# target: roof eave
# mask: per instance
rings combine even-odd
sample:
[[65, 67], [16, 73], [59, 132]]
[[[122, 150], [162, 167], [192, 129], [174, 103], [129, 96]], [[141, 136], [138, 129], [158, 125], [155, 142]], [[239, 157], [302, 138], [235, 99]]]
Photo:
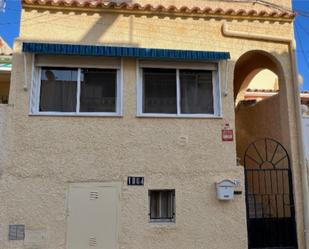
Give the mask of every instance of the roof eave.
[[165, 7], [161, 5], [154, 7], [150, 5], [142, 6], [138, 4], [128, 5], [130, 4], [106, 4], [102, 3], [99, 5], [84, 4], [80, 5], [75, 2], [69, 3], [61, 1], [55, 3], [51, 1], [26, 0], [22, 0], [22, 7], [25, 9], [29, 9], [62, 10], [60, 11], [66, 10], [84, 12], [102, 12], [126, 14], [153, 15], [165, 16], [182, 17], [207, 18], [228, 19], [239, 19], [254, 20], [269, 21], [292, 22], [297, 14], [294, 12], [277, 12], [275, 11], [271, 12], [250, 10], [246, 11], [241, 9], [237, 11], [230, 9], [227, 10], [207, 8], [201, 9], [197, 7], [189, 8], [185, 6], [178, 8], [173, 6]]

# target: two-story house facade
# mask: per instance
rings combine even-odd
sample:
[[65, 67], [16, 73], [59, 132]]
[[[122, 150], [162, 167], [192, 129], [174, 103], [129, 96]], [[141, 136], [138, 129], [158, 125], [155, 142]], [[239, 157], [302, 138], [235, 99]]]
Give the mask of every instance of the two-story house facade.
[[[142, 249], [147, 248], [182, 249], [265, 248], [305, 249], [306, 237], [306, 178], [301, 177], [304, 172], [297, 79], [293, 46], [293, 21], [295, 14], [290, 11], [291, 3], [286, 0], [276, 7], [276, 1], [249, 3], [225, 1], [146, 0], [124, 1], [23, 0], [20, 34], [14, 45], [13, 63], [7, 119], [5, 157], [1, 164], [0, 195], [3, 202], [0, 206], [0, 248], [73, 249]], [[278, 75], [280, 89], [278, 97], [258, 105], [240, 106], [241, 100], [252, 77], [263, 69], [269, 69]]]

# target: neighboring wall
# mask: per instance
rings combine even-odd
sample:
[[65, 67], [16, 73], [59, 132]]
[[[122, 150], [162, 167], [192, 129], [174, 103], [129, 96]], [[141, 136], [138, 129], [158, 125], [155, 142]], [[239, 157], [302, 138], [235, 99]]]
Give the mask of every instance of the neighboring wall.
[[264, 100], [251, 105], [247, 106], [243, 103], [239, 103], [235, 113], [236, 117], [236, 123], [237, 131], [236, 135], [237, 143], [237, 156], [241, 159], [241, 163], [244, 164], [243, 160], [247, 147], [252, 143], [260, 139], [269, 138], [274, 139], [281, 143], [285, 148], [289, 148], [289, 145], [285, 143], [286, 137], [288, 133], [282, 129], [282, 123], [288, 121], [283, 119], [280, 114], [280, 109], [282, 105], [280, 103], [280, 95], [278, 94]]
[[308, 117], [307, 115], [302, 117], [303, 127], [303, 136], [305, 152], [305, 155], [308, 161], [309, 161], [309, 115]]

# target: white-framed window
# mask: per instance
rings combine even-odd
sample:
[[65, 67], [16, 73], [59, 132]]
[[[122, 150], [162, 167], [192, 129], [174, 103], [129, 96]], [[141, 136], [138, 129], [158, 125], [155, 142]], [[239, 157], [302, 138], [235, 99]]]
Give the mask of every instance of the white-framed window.
[[150, 222], [175, 222], [175, 190], [173, 189], [169, 189], [167, 190], [149, 190], [149, 218]]
[[221, 105], [218, 63], [192, 63], [188, 62], [184, 63], [170, 62], [140, 61], [138, 67], [138, 76], [137, 89], [138, 93], [137, 108], [137, 116], [174, 117], [221, 117]]
[[85, 116], [118, 116], [122, 114], [122, 75], [120, 63], [108, 59], [108, 63], [96, 59], [91, 63], [86, 63], [85, 58], [73, 58], [63, 57], [63, 62], [59, 57], [40, 57], [37, 58], [34, 70], [34, 75], [33, 79], [30, 106], [30, 114], [37, 115], [53, 115], [68, 116], [72, 115]]

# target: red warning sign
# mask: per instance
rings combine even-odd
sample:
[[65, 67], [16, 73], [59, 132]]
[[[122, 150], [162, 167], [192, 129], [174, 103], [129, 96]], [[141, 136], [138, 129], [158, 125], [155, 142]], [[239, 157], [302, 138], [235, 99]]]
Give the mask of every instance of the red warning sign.
[[224, 128], [222, 130], [222, 141], [225, 142], [229, 142], [234, 140], [233, 130], [229, 127], [229, 124], [226, 124]]

